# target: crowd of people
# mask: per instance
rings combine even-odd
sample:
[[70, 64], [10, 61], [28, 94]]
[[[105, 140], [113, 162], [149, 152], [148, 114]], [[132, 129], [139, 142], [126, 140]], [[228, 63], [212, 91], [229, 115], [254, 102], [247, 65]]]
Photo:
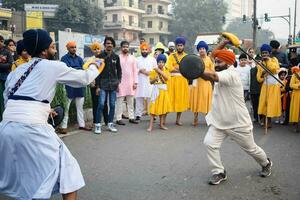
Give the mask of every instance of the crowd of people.
[[[104, 125], [110, 132], [117, 132], [116, 124], [121, 126], [126, 124], [124, 119], [129, 119], [129, 123], [137, 124], [146, 115], [150, 114], [150, 123], [148, 131], [153, 130], [153, 122], [158, 115], [161, 120], [159, 127], [167, 131], [166, 122], [167, 113], [177, 112], [175, 125], [181, 126], [181, 113], [189, 110], [194, 113], [194, 119], [192, 125], [197, 126], [199, 122], [198, 113], [206, 115], [211, 109], [214, 83], [200, 78], [190, 82], [180, 74], [179, 65], [182, 58], [187, 55], [185, 51], [185, 39], [181, 37], [176, 38], [174, 42], [169, 42], [167, 52], [165, 46], [160, 42], [152, 48], [141, 38], [139, 51], [134, 55], [130, 54], [130, 42], [122, 41], [120, 45], [121, 52], [118, 56], [115, 51], [116, 43], [112, 37], [106, 37], [103, 45], [95, 41], [90, 47], [94, 57], [87, 59], [81, 58], [77, 53], [76, 41], [69, 41], [66, 46], [68, 53], [60, 59], [69, 67], [79, 70], [83, 69], [84, 61], [99, 58], [104, 59], [105, 67], [101, 74], [89, 85], [91, 93], [93, 116], [93, 127], [86, 126], [83, 107], [86, 87], [76, 88], [65, 85], [67, 102], [63, 119], [58, 132], [63, 134], [67, 133], [70, 103], [75, 99], [79, 129], [87, 131], [93, 131], [98, 134], [102, 132]], [[253, 121], [270, 129], [273, 123], [285, 125], [292, 123], [295, 130], [299, 131], [300, 102], [299, 91], [299, 60], [280, 51], [280, 42], [273, 40], [268, 44], [263, 44], [256, 56], [255, 49], [249, 48], [247, 54], [241, 53], [233, 64], [240, 75], [243, 85], [245, 101], [250, 101], [252, 106], [249, 110], [253, 115]], [[24, 47], [23, 40], [16, 42], [11, 39], [5, 40], [0, 35], [0, 56], [1, 60], [0, 67], [0, 93], [4, 92], [6, 79], [9, 73], [22, 64], [27, 63], [31, 58]], [[196, 47], [199, 54], [205, 65], [205, 70], [215, 71], [215, 64], [209, 48], [205, 41], [200, 41]], [[278, 83], [274, 78], [264, 71], [262, 67], [257, 64], [255, 60], [264, 65], [276, 76], [281, 80], [283, 84]], [[1, 94], [0, 101], [1, 119], [4, 109], [4, 102]], [[291, 53], [296, 52], [291, 49]]]
[[[168, 113], [176, 113], [176, 126], [182, 126], [181, 113], [190, 110], [194, 113], [193, 125], [197, 126], [199, 122], [198, 113], [204, 113], [209, 128], [204, 140], [212, 175], [208, 184], [217, 185], [228, 178], [220, 157], [221, 143], [228, 137], [232, 139], [262, 167], [260, 176], [265, 177], [270, 176], [273, 163], [263, 150], [254, 142], [252, 121], [245, 102], [251, 99], [253, 111], [253, 120], [266, 127], [271, 127], [271, 119], [275, 117], [275, 123], [295, 123], [298, 127], [300, 116], [300, 71], [298, 66], [290, 65], [284, 53], [278, 51], [280, 44], [276, 41], [261, 46], [259, 55], [255, 56], [254, 48], [248, 50], [249, 55], [240, 54], [238, 62], [234, 53], [226, 48], [232, 43], [226, 38], [209, 54], [209, 47], [205, 41], [200, 41], [197, 45], [199, 56], [203, 61], [204, 72], [200, 74], [198, 79], [188, 81], [181, 73], [179, 67], [181, 60], [186, 56], [185, 47], [186, 41], [184, 37], [177, 37], [174, 42], [169, 43], [169, 51], [165, 52], [164, 47], [160, 44], [153, 49], [145, 41], [141, 41], [137, 58], [129, 53], [130, 43], [123, 40], [120, 45], [121, 51], [120, 56], [115, 53], [116, 41], [111, 37], [105, 37], [103, 50], [100, 43], [95, 42], [90, 46], [94, 56], [85, 62], [76, 52], [77, 47], [76, 42], [70, 41], [66, 46], [68, 53], [62, 57], [61, 61], [55, 61], [56, 47], [48, 33], [40, 29], [31, 29], [23, 33], [23, 40], [17, 42], [17, 48], [12, 40], [5, 42], [0, 36], [0, 94], [0, 101], [2, 121], [0, 125], [0, 157], [6, 162], [0, 162], [0, 192], [17, 199], [49, 199], [53, 193], [61, 193], [66, 200], [76, 200], [77, 191], [85, 185], [80, 168], [76, 160], [48, 123], [48, 117], [51, 112], [50, 104], [54, 97], [57, 83], [65, 85], [67, 97], [67, 105], [64, 118], [59, 131], [65, 134], [68, 124], [68, 113], [71, 101], [75, 100], [76, 104], [79, 129], [91, 132], [92, 127], [87, 127], [84, 120], [83, 107], [86, 86], [88, 85], [92, 95], [94, 132], [99, 135], [103, 130], [103, 123], [110, 132], [117, 132], [116, 125], [125, 125], [125, 118], [129, 118], [129, 123], [138, 124], [145, 115], [150, 114], [148, 132], [152, 132], [154, 120], [159, 117], [159, 128], [167, 131], [166, 122]], [[261, 65], [269, 69], [268, 74]], [[281, 81], [277, 80], [278, 75]]]

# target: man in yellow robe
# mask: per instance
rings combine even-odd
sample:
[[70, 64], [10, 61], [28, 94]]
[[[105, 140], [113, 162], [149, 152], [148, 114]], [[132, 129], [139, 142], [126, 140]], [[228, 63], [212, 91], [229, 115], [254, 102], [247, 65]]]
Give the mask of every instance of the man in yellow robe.
[[[211, 81], [202, 79], [203, 78], [199, 78], [195, 80], [194, 79], [190, 92], [190, 110], [195, 113], [194, 114], [194, 120], [193, 125], [196, 126], [198, 125], [198, 112], [202, 113], [206, 115], [211, 109], [212, 101], [212, 85]], [[214, 65], [211, 58], [207, 56], [208, 46], [204, 41], [200, 41], [197, 46], [197, 51], [198, 49], [199, 54], [205, 65], [205, 71], [215, 71], [214, 66]]]
[[175, 41], [176, 49], [177, 51], [169, 56], [167, 63], [167, 68], [171, 74], [171, 77], [167, 84], [170, 100], [171, 104], [171, 108], [170, 112], [177, 112], [176, 122], [176, 126], [177, 125], [181, 126], [182, 124], [180, 121], [181, 113], [187, 110], [189, 106], [189, 93], [188, 80], [182, 76], [180, 72], [179, 71], [179, 64], [183, 57], [187, 55], [184, 51], [185, 44], [186, 40], [182, 37], [177, 37]]
[[289, 118], [290, 122], [295, 124], [295, 130], [296, 132], [299, 131], [300, 113], [300, 71], [298, 66], [294, 67], [291, 70], [293, 74], [290, 83], [290, 87], [293, 91], [292, 90], [290, 109], [290, 114]]
[[[261, 120], [261, 125], [264, 126], [271, 127], [271, 118], [277, 117], [281, 116], [281, 99], [280, 94], [281, 96], [280, 86], [277, 82], [275, 78], [273, 78], [270, 74], [266, 73], [264, 69], [260, 66], [258, 66], [257, 78], [258, 82], [262, 83], [262, 86], [259, 101], [258, 114], [264, 116]], [[263, 44], [261, 47], [262, 64], [268, 68], [272, 73], [273, 75], [278, 77], [278, 73], [280, 68], [277, 58], [273, 57], [270, 57], [271, 51], [271, 47], [267, 44]], [[264, 119], [267, 118], [267, 120]]]

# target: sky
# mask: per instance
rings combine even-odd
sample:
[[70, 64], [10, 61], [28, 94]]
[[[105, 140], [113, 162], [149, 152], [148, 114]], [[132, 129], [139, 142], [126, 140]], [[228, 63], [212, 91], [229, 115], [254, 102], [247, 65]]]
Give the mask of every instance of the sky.
[[[264, 13], [268, 13], [269, 16], [271, 16], [288, 15], [288, 10], [290, 6], [291, 9], [292, 20], [291, 27], [291, 33], [293, 36], [294, 24], [294, 16], [295, 0], [257, 0], [257, 17], [264, 17]], [[271, 22], [264, 22], [263, 20], [262, 27], [262, 28], [271, 30], [275, 35], [276, 39], [287, 39], [289, 31], [289, 27], [287, 22], [284, 19], [278, 18], [275, 19], [271, 19]], [[296, 35], [300, 28], [300, 9], [299, 11], [300, 5], [300, 1], [297, 1], [297, 9], [298, 7], [296, 22], [297, 23], [296, 30]]]

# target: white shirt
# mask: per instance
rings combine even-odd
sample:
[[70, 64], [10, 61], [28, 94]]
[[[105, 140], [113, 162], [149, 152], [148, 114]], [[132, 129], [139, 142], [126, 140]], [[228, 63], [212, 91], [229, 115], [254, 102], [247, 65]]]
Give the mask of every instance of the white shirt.
[[[73, 68], [69, 67], [64, 63], [59, 61], [52, 61], [43, 59], [36, 65], [32, 71], [28, 76], [20, 87], [14, 94], [17, 95], [31, 97], [35, 99], [40, 101], [47, 100], [50, 102], [52, 101], [55, 94], [56, 84], [59, 83], [73, 87], [82, 87], [89, 84], [91, 82], [97, 77], [99, 73], [97, 68], [93, 65], [86, 70], [77, 70]], [[37, 58], [33, 58], [32, 60], [19, 66], [15, 71], [11, 72], [7, 78], [5, 85], [4, 98], [5, 104], [6, 104], [8, 97], [9, 92], [11, 88], [14, 88], [15, 84]]]
[[249, 90], [250, 88], [250, 73], [251, 67], [249, 65], [243, 66], [245, 67], [241, 67], [239, 64], [236, 69], [239, 72], [241, 80], [243, 85], [243, 89], [245, 90]]
[[[138, 84], [136, 93], [136, 97], [150, 98], [151, 96], [152, 86], [150, 83], [150, 81], [149, 76], [147, 76], [143, 74], [138, 72]], [[138, 71], [142, 69], [144, 69], [149, 72], [153, 70], [155, 68], [157, 68], [157, 63], [155, 59], [151, 56], [148, 55], [145, 59], [143, 56], [138, 57], [137, 60], [137, 67]]]
[[241, 80], [239, 74], [232, 65], [226, 70], [220, 72], [216, 72], [219, 78], [219, 82], [215, 83], [213, 94], [212, 109], [207, 115], [206, 120], [208, 125], [212, 125], [218, 129], [222, 129], [223, 130], [227, 129], [242, 128], [247, 128], [252, 129], [252, 124], [250, 116], [245, 104], [244, 97], [243, 88]]

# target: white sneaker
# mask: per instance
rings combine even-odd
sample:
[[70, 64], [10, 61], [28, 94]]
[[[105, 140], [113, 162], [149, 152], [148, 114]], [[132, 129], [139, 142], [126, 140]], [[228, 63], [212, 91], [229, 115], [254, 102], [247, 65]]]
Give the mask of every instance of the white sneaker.
[[114, 124], [112, 123], [108, 123], [108, 127], [107, 125], [109, 131], [113, 132], [117, 132], [118, 131]]
[[101, 134], [101, 125], [102, 124], [99, 123], [95, 124], [95, 129], [94, 133], [97, 134]]

